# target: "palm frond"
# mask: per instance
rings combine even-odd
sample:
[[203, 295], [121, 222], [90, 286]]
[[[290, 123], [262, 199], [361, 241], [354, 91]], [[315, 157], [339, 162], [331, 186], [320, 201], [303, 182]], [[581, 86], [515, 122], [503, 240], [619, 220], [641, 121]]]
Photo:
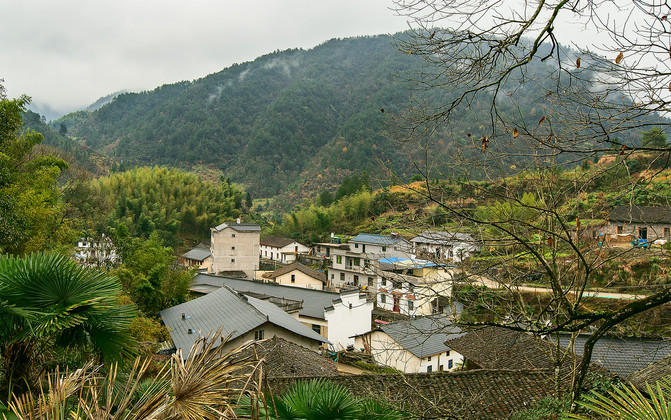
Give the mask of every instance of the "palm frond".
[[[618, 385], [604, 393], [595, 393], [585, 396], [584, 400], [578, 403], [581, 407], [589, 412], [611, 419], [630, 420], [648, 419], [653, 420], [671, 420], [671, 383], [668, 378], [652, 385], [646, 383], [647, 396], [643, 395], [634, 385]], [[593, 418], [580, 414], [568, 414], [568, 418], [579, 419], [588, 419]]]

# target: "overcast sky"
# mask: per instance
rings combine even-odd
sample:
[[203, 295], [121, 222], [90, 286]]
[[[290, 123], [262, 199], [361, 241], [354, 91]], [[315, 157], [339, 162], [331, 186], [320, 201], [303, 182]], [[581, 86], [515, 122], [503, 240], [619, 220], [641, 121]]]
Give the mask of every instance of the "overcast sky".
[[92, 103], [100, 97], [121, 90], [133, 91], [151, 89], [166, 83], [196, 79], [234, 64], [249, 61], [272, 51], [298, 47], [311, 48], [331, 38], [376, 34], [390, 34], [407, 29], [405, 19], [397, 16], [390, 10], [391, 0], [211, 0], [113, 0], [3, 0], [0, 4], [0, 76], [10, 98], [27, 93], [39, 107], [48, 105], [62, 112], [71, 111]]

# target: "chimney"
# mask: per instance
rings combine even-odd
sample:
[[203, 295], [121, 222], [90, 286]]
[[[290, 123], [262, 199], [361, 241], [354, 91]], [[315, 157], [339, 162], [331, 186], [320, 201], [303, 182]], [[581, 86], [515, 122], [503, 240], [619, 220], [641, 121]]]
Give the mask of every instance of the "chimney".
[[190, 327], [187, 332], [189, 334], [193, 334], [193, 331]]
[[182, 313], [181, 315], [183, 321], [184, 319], [185, 321], [186, 317], [185, 313]]

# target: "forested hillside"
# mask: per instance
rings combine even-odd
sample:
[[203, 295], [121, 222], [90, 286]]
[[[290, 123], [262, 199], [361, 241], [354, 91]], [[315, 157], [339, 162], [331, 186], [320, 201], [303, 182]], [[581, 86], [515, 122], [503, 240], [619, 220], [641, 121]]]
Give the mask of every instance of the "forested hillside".
[[[423, 61], [412, 54], [400, 52], [395, 44], [404, 34], [331, 40], [310, 50], [290, 50], [269, 54], [251, 62], [236, 65], [198, 80], [161, 86], [150, 92], [120, 94], [110, 103], [93, 112], [79, 112], [64, 117], [53, 124], [64, 123], [70, 135], [96, 152], [114, 158], [125, 168], [137, 165], [168, 165], [188, 169], [204, 165], [245, 186], [256, 198], [283, 195], [278, 201], [285, 210], [322, 190], [333, 190], [347, 176], [365, 171], [373, 177], [387, 179], [387, 168], [405, 180], [416, 172], [409, 158], [416, 150], [405, 148], [387, 134], [392, 122], [389, 116], [406, 110], [411, 101], [418, 101], [429, 107], [450, 101], [450, 93], [439, 89], [421, 90], [409, 82], [423, 71]], [[480, 100], [469, 104], [452, 125], [430, 135], [430, 149], [446, 154], [469, 141], [466, 133], [479, 133], [489, 119], [489, 102]], [[529, 85], [522, 101], [502, 105], [501, 109], [541, 118], [547, 86]], [[539, 60], [530, 67], [534, 71], [548, 71], [547, 65]]]

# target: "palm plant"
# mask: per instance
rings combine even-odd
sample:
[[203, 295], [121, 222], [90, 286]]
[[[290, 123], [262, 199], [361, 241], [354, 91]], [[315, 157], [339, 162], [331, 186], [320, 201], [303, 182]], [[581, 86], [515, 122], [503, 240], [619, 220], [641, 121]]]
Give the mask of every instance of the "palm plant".
[[81, 266], [62, 255], [51, 253], [37, 253], [22, 258], [11, 256], [0, 256], [0, 352], [5, 379], [3, 385], [6, 391], [22, 392], [35, 383], [35, 367], [43, 367], [50, 352], [59, 349], [75, 349], [80, 352], [91, 352], [108, 360], [120, 360], [132, 354], [137, 344], [128, 331], [129, 324], [136, 315], [135, 306], [119, 304], [121, 288], [117, 280], [103, 272]]
[[380, 401], [368, 398], [355, 398], [344, 386], [321, 379], [313, 379], [298, 382], [280, 397], [270, 400], [266, 406], [252, 406], [248, 400], [244, 400], [244, 408], [238, 408], [237, 413], [250, 415], [249, 407], [256, 408], [258, 415], [262, 418], [268, 418], [280, 420], [346, 420], [350, 419], [365, 420], [400, 420], [409, 417], [405, 414]]
[[130, 372], [123, 374], [115, 362], [104, 375], [90, 363], [78, 370], [61, 374], [58, 370], [47, 378], [39, 393], [28, 393], [10, 400], [9, 407], [19, 420], [54, 420], [69, 419], [92, 420], [134, 420], [221, 419], [238, 418], [232, 408], [244, 394], [248, 401], [256, 403], [256, 398], [260, 395], [256, 372], [257, 361], [243, 359], [233, 356], [250, 343], [225, 353], [219, 344], [225, 341], [220, 331], [211, 336], [198, 339], [185, 361], [180, 351], [172, 356], [169, 363], [164, 365], [154, 377], [146, 378], [151, 361], [137, 358]]
[[646, 382], [646, 396], [632, 384], [615, 386], [607, 392], [595, 392], [584, 397], [583, 401], [578, 402], [579, 406], [586, 410], [587, 414], [578, 414], [572, 413], [567, 415], [568, 418], [577, 419], [605, 418], [609, 419], [626, 420], [671, 420], [671, 376], [657, 382], [652, 386]]

